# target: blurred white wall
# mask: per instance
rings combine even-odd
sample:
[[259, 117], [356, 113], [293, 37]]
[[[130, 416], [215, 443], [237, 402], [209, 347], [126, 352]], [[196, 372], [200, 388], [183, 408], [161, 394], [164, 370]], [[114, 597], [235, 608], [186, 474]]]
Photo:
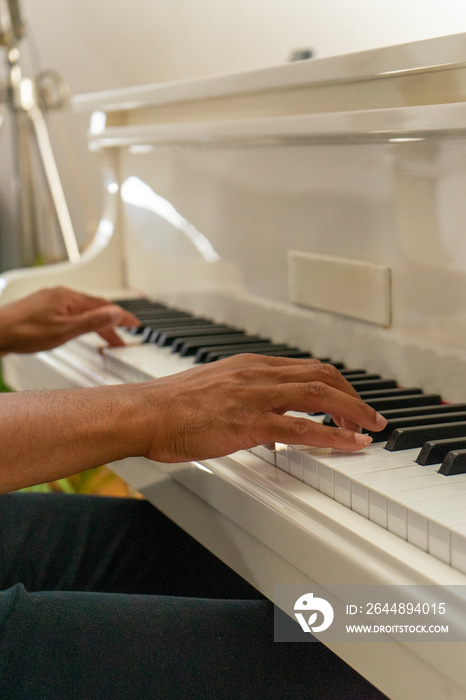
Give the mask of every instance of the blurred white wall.
[[[295, 49], [311, 48], [316, 58], [466, 31], [466, 5], [463, 0], [305, 0], [133, 0], [22, 0], [22, 10], [28, 25], [28, 38], [21, 44], [24, 72], [31, 76], [41, 68], [55, 68], [68, 80], [73, 94], [275, 65], [286, 61]], [[100, 208], [98, 162], [86, 149], [87, 117], [65, 113], [50, 118], [50, 127], [70, 209], [80, 241], [85, 241], [95, 228]], [[10, 136], [6, 122], [0, 132], [0, 270], [21, 264], [12, 205]]]

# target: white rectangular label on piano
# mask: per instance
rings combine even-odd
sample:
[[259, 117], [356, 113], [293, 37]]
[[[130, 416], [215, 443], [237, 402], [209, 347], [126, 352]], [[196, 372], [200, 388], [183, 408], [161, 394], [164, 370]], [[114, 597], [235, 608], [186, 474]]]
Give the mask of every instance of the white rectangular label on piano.
[[339, 314], [385, 327], [391, 325], [391, 272], [390, 267], [368, 261], [355, 260], [300, 251], [289, 251], [289, 295], [292, 302], [320, 310]]

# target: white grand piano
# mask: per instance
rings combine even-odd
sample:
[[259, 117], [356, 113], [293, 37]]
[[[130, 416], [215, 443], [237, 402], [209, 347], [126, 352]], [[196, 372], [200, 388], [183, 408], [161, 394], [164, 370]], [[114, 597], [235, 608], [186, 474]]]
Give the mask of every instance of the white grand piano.
[[[305, 351], [396, 380], [399, 387], [420, 387], [425, 394], [441, 394], [445, 403], [466, 401], [466, 34], [356, 54], [294, 63], [264, 70], [79, 96], [73, 106], [90, 114], [89, 143], [102, 167], [105, 196], [104, 209], [95, 239], [78, 263], [9, 272], [0, 278], [2, 304], [45, 285], [63, 284], [116, 299], [144, 297]], [[168, 465], [133, 458], [111, 465], [118, 474], [271, 599], [274, 585], [407, 584], [466, 585], [466, 514], [465, 475], [443, 477], [434, 466], [419, 468], [413, 461], [419, 449], [390, 453], [378, 442], [356, 457], [296, 446], [267, 446], [206, 462]], [[99, 340], [90, 335], [51, 352], [4, 358], [5, 380], [16, 389], [71, 387], [144, 380], [193, 366], [193, 356], [184, 357], [130, 335], [128, 347], [99, 351]], [[331, 648], [394, 700], [466, 698], [465, 643], [371, 643], [333, 644]], [[373, 478], [381, 470], [387, 479]]]

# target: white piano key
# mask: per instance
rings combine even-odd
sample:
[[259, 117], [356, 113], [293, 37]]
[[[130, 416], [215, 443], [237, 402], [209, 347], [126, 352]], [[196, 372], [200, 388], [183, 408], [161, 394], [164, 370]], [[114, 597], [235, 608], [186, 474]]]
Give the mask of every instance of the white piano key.
[[385, 529], [387, 529], [387, 505], [386, 498], [381, 494], [374, 492], [369, 489], [368, 499], [369, 519]]
[[289, 474], [289, 472], [288, 445], [281, 443], [275, 443], [275, 451], [276, 467]]
[[288, 446], [289, 471], [290, 475], [296, 478], [301, 481], [304, 481], [304, 472], [303, 461], [301, 451], [297, 447], [293, 446]]
[[182, 358], [175, 354], [171, 353], [170, 348], [163, 348], [150, 344], [111, 348], [106, 348], [102, 350], [106, 365], [109, 370], [119, 374], [128, 381], [141, 381], [141, 379], [134, 379], [135, 371], [140, 375], [147, 378], [155, 378], [174, 374], [196, 366], [193, 359], [189, 357]]
[[[385, 472], [413, 465], [408, 456], [404, 457], [399, 454], [391, 461], [385, 456], [386, 455], [365, 461], [358, 465], [357, 461], [342, 463], [333, 467], [333, 469], [349, 476], [350, 478], [355, 479], [364, 475], [371, 475], [382, 472]], [[374, 480], [377, 480], [377, 477], [373, 476]]]
[[422, 515], [416, 512], [412, 511], [408, 512], [407, 527], [407, 540], [424, 551], [428, 551], [428, 519]]
[[334, 477], [334, 496], [335, 500], [348, 508], [351, 508], [351, 489], [349, 477], [345, 475], [335, 472]]
[[[464, 497], [460, 495], [461, 502], [455, 501], [452, 503], [451, 499], [447, 499], [446, 504], [443, 500], [440, 504], [435, 500], [432, 500], [432, 491], [426, 489], [423, 493], [412, 491], [399, 492], [390, 496], [387, 500], [387, 529], [397, 535], [404, 539], [408, 539], [408, 516], [416, 510], [418, 517], [424, 517], [427, 528], [427, 515], [422, 512], [423, 498], [430, 497], [427, 502], [429, 507], [433, 505], [442, 508], [444, 513], [450, 507], [461, 507], [464, 501]], [[431, 512], [431, 517], [435, 514]]]
[[466, 573], [466, 524], [461, 524], [457, 526], [451, 536], [451, 565], [455, 568], [464, 573]]
[[[304, 475], [304, 482], [313, 488], [318, 490], [318, 463], [313, 457], [309, 450], [303, 450], [302, 455]], [[313, 449], [317, 450], [320, 448], [315, 448]]]
[[369, 516], [369, 504], [368, 491], [367, 486], [353, 482], [351, 484], [351, 509], [358, 513], [366, 518], [370, 517]]
[[[387, 499], [393, 493], [400, 491], [406, 491], [412, 489], [418, 491], [422, 485], [429, 486], [430, 482], [424, 482], [423, 476], [417, 478], [412, 475], [416, 473], [415, 467], [396, 467], [391, 470], [384, 470], [367, 474], [353, 476], [354, 482], [368, 487], [369, 491], [369, 514], [370, 519], [374, 519], [378, 522], [387, 522]], [[435, 467], [432, 467], [431, 473], [434, 473]], [[386, 513], [382, 516], [381, 509]]]
[[[431, 520], [436, 518], [449, 511], [456, 508], [466, 507], [466, 490], [462, 494], [454, 493], [453, 487], [450, 496], [446, 496], [442, 498], [423, 501], [413, 504], [407, 510], [407, 537], [408, 541], [419, 546], [423, 549], [428, 550], [428, 527]], [[422, 532], [422, 540], [419, 539], [421, 530]], [[458, 483], [458, 488], [462, 485]], [[422, 546], [418, 543], [422, 541]], [[431, 491], [429, 488], [425, 491]]]
[[[424, 476], [401, 478], [407, 474], [413, 473], [409, 467], [405, 469], [397, 469], [378, 473], [379, 479], [371, 480], [369, 475], [356, 475], [352, 484], [352, 492], [363, 493], [362, 487], [368, 487], [369, 518], [391, 530], [388, 520], [390, 512], [393, 508], [393, 500], [397, 501], [402, 500], [405, 508], [408, 500], [414, 502], [431, 499], [438, 494], [447, 498], [450, 495], [456, 495], [461, 491], [466, 489], [466, 480], [463, 475], [455, 483], [445, 484], [445, 477], [433, 471], [439, 465], [432, 465], [429, 473]], [[399, 519], [400, 511], [399, 507], [395, 507], [396, 512], [395, 519], [396, 534], [399, 534]], [[403, 494], [402, 498], [396, 497], [399, 492]], [[417, 531], [418, 526], [414, 525], [413, 533]], [[400, 474], [400, 479], [396, 478], [396, 474]]]
[[[439, 479], [443, 479], [444, 483], [439, 482], [435, 485], [430, 484], [423, 487], [415, 487], [414, 480], [405, 480], [404, 485], [407, 487], [396, 491], [396, 484], [394, 484], [390, 494], [390, 498], [402, 502], [411, 509], [415, 509], [423, 512], [425, 510], [433, 515], [437, 512], [448, 509], [448, 505], [451, 498], [458, 496], [463, 499], [466, 505], [466, 482], [464, 475], [460, 475], [449, 477], [443, 477], [443, 475], [438, 475]], [[372, 487], [376, 490], [383, 491], [383, 483], [378, 488]]]
[[342, 465], [351, 464], [358, 466], [356, 467], [364, 470], [364, 466], [380, 459], [386, 459], [388, 452], [383, 447], [384, 443], [370, 445], [363, 450], [353, 451], [342, 451], [330, 448], [321, 448], [322, 451], [315, 455], [322, 463], [332, 469], [338, 468]]
[[[387, 496], [387, 526], [390, 531], [400, 536], [406, 526], [406, 533], [405, 538], [412, 543], [427, 551], [428, 547], [428, 521], [447, 511], [466, 506], [466, 485], [463, 481], [455, 484], [451, 483], [443, 487], [430, 487], [419, 489], [411, 489], [397, 492]], [[448, 477], [449, 480], [456, 477]]]
[[[281, 443], [275, 443], [275, 462], [277, 467], [293, 476], [301, 481], [305, 481], [305, 471], [302, 458], [291, 453], [293, 452], [299, 452], [301, 455], [308, 451], [318, 450], [321, 448], [315, 448], [303, 445], [288, 445]], [[306, 413], [292, 411], [288, 411], [286, 415], [302, 418], [319, 422], [323, 421], [323, 416], [311, 416]], [[317, 488], [317, 482], [309, 479], [306, 483], [313, 486], [313, 488]]]
[[397, 501], [388, 501], [384, 499], [386, 504], [387, 522], [387, 529], [394, 534], [405, 540], [407, 539], [407, 509], [405, 505]]
[[436, 474], [440, 465], [431, 465], [422, 467], [413, 462], [407, 461], [399, 465], [393, 465], [389, 468], [373, 470], [363, 474], [355, 474], [354, 477], [359, 482], [376, 487], [379, 483], [386, 485], [386, 482], [393, 482], [398, 483], [406, 479], [421, 478], [429, 474]]
[[[372, 481], [371, 485], [382, 490], [386, 493], [394, 493], [397, 491], [407, 489], [415, 490], [435, 487], [440, 495], [446, 495], [450, 492], [455, 493], [459, 490], [466, 487], [466, 475], [458, 475], [450, 477], [446, 477], [438, 472], [439, 465], [431, 465], [425, 468], [425, 473], [419, 476], [414, 476], [415, 472], [408, 469], [401, 469], [393, 470], [399, 473], [399, 479], [396, 478], [397, 474], [393, 472], [388, 474], [386, 480]], [[354, 478], [363, 480], [365, 477], [358, 475]], [[454, 482], [449, 480], [451, 479], [455, 479]]]
[[256, 446], [252, 447], [249, 450], [251, 453], [257, 456], [261, 457], [262, 455], [261, 445]]
[[317, 472], [318, 476], [318, 490], [333, 499], [334, 497], [334, 473], [330, 470], [323, 464], [319, 464]]
[[276, 466], [275, 443], [266, 444], [257, 446], [250, 449], [252, 453], [260, 457], [265, 461], [273, 466]]
[[322, 423], [323, 419], [324, 419], [324, 415], [320, 414], [314, 415], [310, 415], [309, 413], [303, 412], [291, 411], [287, 411], [285, 415], [293, 417], [301, 418], [312, 421], [318, 423]]
[[428, 549], [429, 553], [448, 564], [451, 564], [452, 531], [457, 525], [466, 524], [466, 509], [462, 508], [451, 511], [442, 513], [441, 518], [433, 518], [429, 520], [428, 531]]
[[350, 500], [349, 490], [346, 485], [348, 481], [340, 481], [338, 485], [338, 498], [334, 497], [336, 485], [335, 478], [339, 472], [348, 473], [370, 470], [386, 466], [385, 460], [379, 463], [379, 459], [386, 460], [386, 450], [383, 456], [379, 448], [369, 455], [365, 451], [351, 452], [346, 452], [328, 448], [303, 448], [302, 452], [305, 470], [309, 472], [310, 482], [316, 488], [330, 497], [349, 506]]

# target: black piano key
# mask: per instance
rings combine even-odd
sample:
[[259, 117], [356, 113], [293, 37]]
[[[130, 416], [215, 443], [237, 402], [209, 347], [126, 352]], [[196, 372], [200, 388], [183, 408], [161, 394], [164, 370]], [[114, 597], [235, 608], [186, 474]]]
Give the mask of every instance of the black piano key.
[[194, 354], [200, 346], [204, 345], [206, 342], [215, 344], [217, 338], [221, 344], [227, 342], [226, 339], [228, 337], [232, 343], [237, 338], [239, 343], [244, 339], [245, 335], [242, 331], [236, 329], [235, 333], [226, 333], [216, 334], [214, 328], [212, 333], [207, 335], [197, 335], [193, 336], [188, 339], [180, 338], [180, 340], [174, 339], [171, 344], [171, 352], [176, 353], [180, 353], [185, 344], [192, 341], [192, 345], [197, 345], [190, 354]]
[[448, 453], [454, 450], [466, 449], [466, 437], [462, 438], [461, 437], [457, 438], [456, 437], [437, 440], [431, 440], [425, 443], [415, 461], [419, 464], [423, 466], [440, 463], [447, 457]]
[[189, 311], [173, 307], [165, 306], [155, 307], [157, 308], [149, 307], [145, 309], [136, 310], [135, 315], [146, 317], [151, 316], [155, 317], [176, 316], [181, 316], [192, 317], [193, 313]]
[[178, 352], [182, 356], [194, 355], [199, 349], [207, 346], [211, 347], [223, 345], [231, 345], [236, 341], [243, 344], [251, 344], [265, 341], [261, 336], [248, 335], [244, 333], [239, 332], [235, 334], [231, 334], [194, 337], [185, 341], [181, 341], [181, 346], [175, 342], [172, 346], [172, 352]]
[[[184, 345], [188, 340], [194, 343], [198, 342], [198, 347], [204, 344], [204, 342], [210, 342], [215, 343], [216, 337], [222, 342], [224, 342], [227, 336], [231, 339], [234, 335], [234, 339], [238, 338], [238, 343], [244, 338], [245, 334], [242, 330], [236, 330], [235, 333], [217, 334], [215, 332], [215, 328], [213, 328], [212, 333], [207, 335], [200, 334], [192, 336], [188, 339], [180, 338], [179, 340], [175, 338], [171, 344], [171, 352], [176, 353], [180, 353]], [[193, 355], [197, 348], [191, 353]]]
[[379, 374], [371, 374], [367, 373], [364, 375], [357, 373], [352, 373], [347, 370], [344, 375], [348, 382], [352, 383], [355, 382], [362, 382], [378, 380], [382, 379]]
[[[148, 340], [151, 336], [156, 334], [161, 329], [169, 330], [192, 328], [194, 329], [199, 328], [206, 328], [206, 322], [202, 319], [184, 319], [170, 319], [166, 321], [164, 320], [150, 321], [152, 322], [143, 321], [143, 334]], [[208, 327], [213, 327], [212, 324]]]
[[192, 315], [186, 311], [179, 311], [176, 309], [162, 309], [159, 311], [150, 311], [144, 312], [144, 311], [133, 314], [142, 320], [146, 321], [152, 321], [150, 320], [158, 321], [159, 319], [180, 318], [187, 318], [185, 319], [196, 318], [193, 313]]
[[144, 325], [147, 327], [151, 327], [155, 332], [160, 330], [165, 331], [175, 330], [178, 328], [189, 329], [187, 328], [206, 327], [215, 327], [216, 324], [210, 320], [198, 317], [194, 317], [192, 318], [179, 318], [159, 319], [149, 322], [144, 320]]
[[380, 412], [390, 409], [403, 408], [413, 406], [425, 406], [440, 405], [442, 401], [441, 395], [436, 394], [423, 394], [419, 395], [405, 395], [394, 397], [385, 397], [365, 399], [366, 403], [375, 409]]
[[198, 349], [195, 355], [195, 361], [199, 363], [202, 362], [209, 362], [208, 357], [221, 351], [226, 353], [230, 352], [232, 354], [246, 353], [250, 351], [255, 351], [258, 353], [270, 349], [286, 349], [287, 345], [274, 345], [269, 341], [263, 341], [255, 343], [247, 343], [239, 342], [228, 345], [216, 346], [205, 346]]
[[[384, 410], [380, 411], [385, 418], [390, 419], [410, 418], [423, 416], [438, 413], [450, 413], [456, 411], [466, 411], [466, 404], [454, 404], [438, 405], [439, 404], [431, 406], [420, 406], [408, 408]], [[325, 425], [331, 426], [335, 426], [335, 425], [330, 414], [326, 414], [323, 421]]]
[[416, 426], [426, 426], [432, 424], [436, 424], [456, 422], [466, 421], [466, 411], [446, 413], [437, 413], [429, 415], [393, 418], [389, 418], [384, 429], [380, 431], [369, 431], [368, 433], [372, 438], [374, 442], [379, 442], [387, 440], [395, 429]]
[[363, 380], [359, 381], [355, 380], [349, 382], [357, 392], [361, 391], [370, 390], [397, 388], [397, 381], [390, 379], [375, 379], [373, 380]]
[[448, 453], [441, 466], [438, 473], [449, 476], [466, 473], [466, 449], [459, 450], [454, 450]]
[[[366, 375], [368, 374], [367, 370], [363, 369], [341, 369], [341, 374], [346, 377], [346, 375]], [[363, 378], [365, 377], [360, 377]]]
[[146, 299], [118, 299], [111, 302], [133, 312], [139, 310], [144, 310], [149, 308], [156, 309], [168, 308], [166, 305], [160, 302], [153, 302]]
[[140, 307], [123, 307], [128, 311], [129, 311], [138, 317], [142, 315], [165, 313], [173, 311], [167, 307], [163, 306], [151, 307], [147, 306], [142, 308]]
[[168, 328], [156, 329], [152, 333], [148, 341], [155, 343], [160, 347], [171, 345], [176, 341], [195, 336], [218, 334], [222, 334], [239, 333], [238, 329], [227, 326], [216, 326], [213, 322], [209, 325], [200, 324], [193, 326], [180, 326]]
[[284, 352], [275, 350], [273, 351], [268, 350], [257, 354], [262, 354], [267, 356], [271, 356], [284, 357], [298, 359], [312, 359], [312, 354], [308, 352], [300, 350], [297, 348], [287, 348]]
[[395, 451], [420, 447], [429, 440], [433, 440], [442, 439], [450, 437], [466, 437], [466, 421], [447, 423], [433, 425], [413, 426], [394, 430], [386, 444], [385, 449], [391, 451]]
[[428, 415], [438, 413], [449, 413], [462, 411], [466, 411], [466, 403], [462, 403], [460, 404], [444, 404], [429, 406], [422, 406], [398, 409], [391, 409], [382, 411], [382, 413], [387, 419], [392, 418], [408, 417]]
[[414, 387], [402, 388], [397, 387], [397, 388], [362, 391], [358, 392], [361, 398], [366, 399], [382, 397], [391, 397], [413, 395], [418, 394], [422, 394], [423, 392], [421, 388]]
[[165, 315], [158, 317], [138, 317], [143, 324], [148, 325], [152, 325], [155, 327], [160, 327], [164, 326], [168, 328], [177, 325], [189, 325], [197, 323], [208, 324], [214, 323], [208, 319], [201, 317], [178, 315]]
[[259, 343], [256, 345], [234, 345], [229, 348], [225, 346], [211, 350], [206, 353], [204, 349], [196, 354], [196, 361], [209, 363], [210, 362], [230, 356], [242, 353], [263, 354], [276, 351], [277, 355], [281, 352], [285, 352], [290, 348], [285, 344], [272, 344], [266, 341], [263, 343]]
[[[229, 333], [231, 330], [230, 326], [219, 326], [213, 322], [205, 321], [196, 322], [190, 321], [183, 323], [171, 324], [173, 323], [159, 325], [155, 324], [149, 339], [149, 342], [161, 345], [171, 345], [177, 337], [182, 337], [186, 333], [188, 338], [191, 335], [202, 335], [205, 333], [215, 334], [217, 329], [224, 329], [218, 332], [225, 332]], [[241, 332], [237, 329], [232, 329], [235, 332]]]
[[186, 316], [182, 315], [172, 316], [165, 315], [158, 317], [145, 317], [137, 316], [141, 324], [137, 330], [128, 329], [130, 333], [138, 335], [145, 332], [144, 329], [149, 328], [154, 329], [162, 325], [177, 325], [182, 323], [185, 324], [189, 323], [194, 325], [198, 325], [202, 323], [204, 319], [197, 319], [191, 316]]
[[145, 331], [146, 327], [145, 325], [141, 325], [138, 327], [126, 328], [125, 331], [132, 335], [142, 335]]
[[139, 313], [135, 314], [140, 321], [149, 323], [152, 322], [167, 321], [172, 319], [175, 320], [183, 319], [188, 320], [195, 318], [192, 314], [184, 312], [171, 310], [166, 309], [155, 313], [152, 311], [145, 313]]

